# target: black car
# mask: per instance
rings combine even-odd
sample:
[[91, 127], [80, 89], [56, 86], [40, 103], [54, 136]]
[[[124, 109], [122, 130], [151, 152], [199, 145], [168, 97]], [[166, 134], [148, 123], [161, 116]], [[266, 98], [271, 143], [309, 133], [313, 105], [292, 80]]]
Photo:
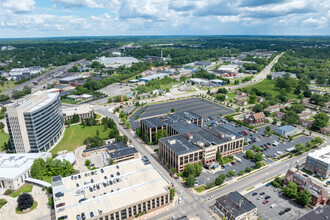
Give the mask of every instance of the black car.
[[265, 199], [270, 199], [272, 197], [270, 196], [266, 196]]
[[80, 180], [81, 177], [79, 173], [78, 177]]
[[84, 213], [81, 213], [82, 220], [85, 220], [86, 218], [86, 217]]
[[86, 200], [86, 198], [83, 198], [79, 200], [79, 203], [81, 203], [81, 202]]
[[110, 175], [112, 179], [114, 176], [112, 173], [111, 175]]
[[279, 215], [281, 215], [285, 214], [285, 211], [281, 211], [280, 213], [279, 211]]
[[104, 179], [107, 179], [107, 176], [104, 176]]
[[58, 218], [58, 220], [61, 220], [69, 218], [67, 217], [69, 216], [65, 215]]
[[287, 208], [283, 211], [287, 212], [291, 211], [291, 208]]
[[101, 169], [101, 173], [104, 173], [104, 171], [105, 170]]
[[120, 174], [120, 172], [117, 172], [117, 176], [121, 175]]
[[64, 196], [64, 193], [60, 192], [56, 192], [58, 193], [55, 193], [55, 197], [60, 197]]
[[261, 192], [260, 195], [264, 195], [265, 193], [266, 192]]

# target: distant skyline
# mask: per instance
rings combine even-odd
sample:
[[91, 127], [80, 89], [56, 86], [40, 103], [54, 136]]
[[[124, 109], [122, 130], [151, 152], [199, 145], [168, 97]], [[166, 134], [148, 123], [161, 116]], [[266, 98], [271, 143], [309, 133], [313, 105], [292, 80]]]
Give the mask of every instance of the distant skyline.
[[239, 0], [235, 1], [225, 0], [0, 0], [0, 38], [48, 37], [75, 36], [107, 36], [130, 35], [330, 35], [329, 21], [330, 17], [330, 0]]

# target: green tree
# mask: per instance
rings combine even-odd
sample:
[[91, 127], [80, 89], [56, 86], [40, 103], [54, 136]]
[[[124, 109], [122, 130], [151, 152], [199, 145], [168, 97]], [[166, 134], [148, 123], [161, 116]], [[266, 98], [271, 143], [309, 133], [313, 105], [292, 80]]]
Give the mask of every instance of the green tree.
[[194, 163], [195, 171], [195, 176], [199, 176], [202, 172], [202, 169], [203, 167], [201, 163]]
[[119, 115], [120, 118], [122, 118], [126, 116], [127, 115], [123, 112], [125, 111], [121, 111]]
[[222, 165], [223, 165], [223, 161], [221, 152], [218, 150], [217, 151], [216, 156], [216, 160]]
[[175, 110], [174, 108], [171, 108], [171, 111], [172, 113], [176, 111]]
[[252, 109], [252, 111], [257, 112], [255, 113], [262, 112], [264, 108], [263, 105], [258, 103], [259, 104], [255, 104]]
[[255, 104], [257, 100], [257, 97], [255, 93], [251, 93], [251, 95], [249, 97], [248, 103], [251, 104]]
[[110, 103], [114, 102], [113, 101], [112, 97], [108, 97], [108, 102]]
[[254, 166], [255, 166], [255, 168], [259, 169], [260, 167], [261, 169], [262, 165], [261, 161], [257, 161]]
[[192, 164], [187, 164], [184, 169], [183, 174], [184, 177], [189, 177], [187, 176], [193, 175], [195, 178], [196, 174], [196, 167]]
[[30, 94], [31, 92], [31, 88], [28, 86], [24, 86], [23, 91], [25, 94]]
[[245, 156], [249, 159], [250, 159], [254, 158], [254, 154], [255, 155], [253, 151], [254, 150], [248, 150], [247, 152], [246, 150]]
[[18, 206], [19, 209], [24, 210], [28, 209], [29, 208], [33, 205], [34, 201], [33, 197], [32, 196], [32, 195], [25, 193], [24, 193], [20, 195], [19, 196], [17, 200]]
[[275, 117], [273, 120], [273, 124], [277, 124], [277, 120], [278, 121]]
[[174, 198], [175, 194], [175, 189], [174, 188], [170, 188], [170, 200], [172, 200]]
[[296, 112], [295, 112], [291, 110], [289, 112], [288, 110], [285, 114], [285, 120], [287, 123], [293, 125], [291, 124], [296, 124], [298, 122], [299, 118], [299, 117]]
[[247, 166], [245, 170], [247, 171], [245, 172], [249, 172], [253, 171], [253, 168], [252, 168], [248, 166], [248, 168]]
[[229, 170], [228, 173], [229, 176], [235, 176], [236, 174], [237, 173], [233, 170]]
[[159, 139], [163, 138], [168, 136], [168, 134], [166, 130], [164, 129], [160, 129], [162, 130], [159, 130], [155, 133], [154, 138], [155, 136], [155, 140], [157, 143]]
[[48, 204], [50, 208], [54, 209], [54, 203], [53, 196], [52, 196], [48, 198]]
[[297, 187], [296, 183], [290, 182], [288, 182], [285, 188], [285, 193], [287, 196], [291, 198], [296, 197], [297, 193]]
[[226, 178], [226, 175], [224, 174], [220, 174], [215, 180], [215, 184], [218, 185], [219, 185], [223, 184]]
[[320, 112], [320, 113], [314, 116], [314, 120], [315, 119], [313, 123], [312, 128], [313, 130], [318, 131], [322, 128], [326, 126], [327, 126], [328, 122], [329, 122], [329, 118], [327, 114], [323, 112]]
[[295, 145], [295, 150], [298, 152], [302, 152], [306, 151], [307, 148], [303, 145], [299, 143]]
[[85, 159], [85, 166], [90, 166], [91, 162], [88, 158], [86, 161]]
[[185, 183], [187, 186], [191, 187], [195, 184], [194, 183], [196, 180], [194, 176], [195, 175], [189, 175], [186, 179]]
[[0, 122], [0, 129], [3, 129], [5, 126], [3, 122]]
[[258, 152], [260, 153], [256, 153], [254, 157], [255, 160], [258, 161], [262, 161], [263, 160], [263, 156], [262, 153]]
[[268, 133], [272, 132], [271, 131], [271, 127], [270, 126], [266, 126], [265, 131]]
[[297, 195], [297, 197], [296, 197], [299, 204], [306, 205], [307, 205], [312, 201], [312, 197], [310, 192], [307, 190], [301, 190]]
[[42, 180], [47, 171], [46, 169], [46, 165], [45, 161], [41, 158], [39, 158], [35, 160], [34, 161], [31, 167], [30, 174], [31, 172], [31, 177], [33, 178]]

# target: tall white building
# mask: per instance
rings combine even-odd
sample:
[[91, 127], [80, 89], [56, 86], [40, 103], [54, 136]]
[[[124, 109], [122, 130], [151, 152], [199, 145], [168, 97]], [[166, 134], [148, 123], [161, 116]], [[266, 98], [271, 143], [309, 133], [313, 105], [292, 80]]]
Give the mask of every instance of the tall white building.
[[13, 151], [17, 153], [37, 152], [49, 150], [59, 140], [64, 128], [64, 122], [62, 114], [59, 93], [49, 93], [46, 91], [41, 91], [33, 94], [31, 97], [7, 107], [7, 111], [5, 115]]

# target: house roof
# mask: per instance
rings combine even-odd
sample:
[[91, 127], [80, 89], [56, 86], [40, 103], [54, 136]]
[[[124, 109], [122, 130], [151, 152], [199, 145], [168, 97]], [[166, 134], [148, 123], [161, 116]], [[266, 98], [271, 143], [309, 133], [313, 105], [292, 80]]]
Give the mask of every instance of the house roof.
[[265, 116], [263, 112], [258, 112], [260, 113], [254, 113], [253, 116], [255, 120], [261, 119], [265, 118]]

